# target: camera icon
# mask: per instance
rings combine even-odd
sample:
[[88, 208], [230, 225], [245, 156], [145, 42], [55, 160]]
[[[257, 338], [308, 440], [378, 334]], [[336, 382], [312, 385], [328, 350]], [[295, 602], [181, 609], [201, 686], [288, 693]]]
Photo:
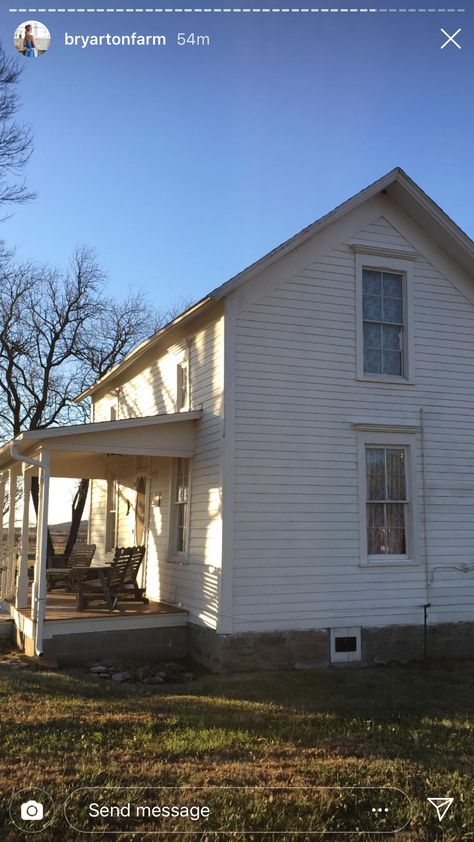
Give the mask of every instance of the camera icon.
[[20, 814], [21, 820], [32, 821], [39, 821], [43, 820], [44, 816], [44, 809], [43, 804], [34, 800], [30, 800], [21, 804], [20, 809]]

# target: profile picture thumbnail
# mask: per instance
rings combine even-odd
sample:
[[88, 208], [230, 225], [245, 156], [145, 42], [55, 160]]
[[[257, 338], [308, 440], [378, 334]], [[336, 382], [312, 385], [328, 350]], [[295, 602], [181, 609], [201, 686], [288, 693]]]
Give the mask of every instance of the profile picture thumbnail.
[[45, 54], [49, 48], [51, 41], [50, 33], [47, 27], [39, 21], [30, 20], [24, 22], [17, 27], [14, 34], [14, 43], [16, 50], [26, 58], [36, 58]]

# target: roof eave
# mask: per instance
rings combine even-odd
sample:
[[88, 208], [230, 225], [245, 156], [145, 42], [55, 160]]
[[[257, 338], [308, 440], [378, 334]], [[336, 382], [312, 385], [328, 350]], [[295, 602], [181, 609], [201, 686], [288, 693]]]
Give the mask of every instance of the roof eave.
[[212, 293], [200, 300], [157, 331], [156, 333], [144, 340], [127, 354], [121, 362], [116, 364], [104, 375], [91, 386], [75, 398], [73, 402], [78, 403], [91, 395], [101, 388], [118, 374], [130, 367], [141, 355], [144, 352], [159, 342], [166, 333], [199, 314], [208, 306], [213, 302]]
[[393, 181], [403, 171], [396, 167], [384, 176], [355, 195], [283, 243], [212, 291], [204, 298], [162, 328], [155, 334], [142, 342], [127, 355], [122, 362], [118, 363], [94, 384], [75, 398], [76, 403], [89, 397], [130, 367], [142, 354], [147, 351], [161, 340], [165, 334], [183, 322], [193, 318], [206, 307], [226, 297], [233, 289], [265, 269], [278, 259], [297, 248], [316, 233], [356, 206], [382, 190]]
[[134, 349], [120, 362], [92, 386], [76, 398], [76, 403], [90, 396], [124, 372], [146, 352], [161, 340], [165, 334], [180, 324], [192, 319], [212, 304], [223, 299], [239, 286], [271, 266], [276, 261], [298, 248], [308, 240], [349, 212], [384, 191], [397, 202], [397, 185], [418, 204], [445, 235], [445, 242], [440, 244], [448, 254], [455, 249], [449, 249], [449, 240], [454, 241], [462, 253], [458, 258], [458, 262], [467, 273], [474, 277], [474, 244], [465, 232], [400, 168], [396, 167], [380, 178], [320, 218], [212, 291], [206, 296], [159, 331]]

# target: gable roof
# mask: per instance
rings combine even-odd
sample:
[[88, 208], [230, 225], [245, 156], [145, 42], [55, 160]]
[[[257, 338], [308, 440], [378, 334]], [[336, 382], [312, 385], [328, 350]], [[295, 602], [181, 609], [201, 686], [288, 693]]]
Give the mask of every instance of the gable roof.
[[166, 334], [176, 327], [191, 320], [243, 284], [344, 216], [381, 192], [385, 194], [423, 229], [468, 275], [474, 279], [474, 242], [401, 168], [397, 167], [302, 230], [208, 294], [131, 351], [123, 360], [112, 368], [92, 386], [77, 397], [76, 402], [86, 398], [114, 380], [151, 348], [159, 343]]

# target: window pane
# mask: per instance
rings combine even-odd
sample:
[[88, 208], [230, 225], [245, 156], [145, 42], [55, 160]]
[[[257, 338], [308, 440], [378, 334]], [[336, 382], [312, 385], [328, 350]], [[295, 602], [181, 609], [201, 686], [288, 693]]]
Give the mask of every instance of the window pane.
[[175, 500], [178, 503], [183, 503], [187, 502], [188, 494], [188, 459], [177, 459], [176, 495]]
[[368, 527], [367, 531], [368, 549], [368, 555], [383, 554], [385, 551], [384, 504], [379, 504], [369, 503], [367, 506], [367, 519]]
[[174, 495], [174, 525], [173, 550], [179, 553], [187, 551], [187, 518], [189, 494], [189, 459], [178, 458], [176, 461], [176, 483]]
[[382, 298], [379, 296], [363, 294], [363, 316], [364, 320], [377, 321], [382, 321]]
[[405, 531], [400, 529], [398, 530], [387, 529], [387, 537], [386, 541], [387, 547], [385, 551], [387, 554], [406, 555], [406, 546]]
[[368, 349], [364, 351], [364, 372], [369, 373], [382, 373], [382, 352], [378, 350], [374, 349]]
[[389, 554], [406, 554], [405, 515], [405, 506], [402, 504], [386, 504], [387, 533], [387, 547], [386, 552]]
[[386, 455], [387, 467], [387, 499], [392, 500], [406, 500], [405, 458], [405, 454], [404, 450], [387, 449]]
[[405, 505], [402, 503], [387, 503], [386, 506], [387, 527], [393, 529], [404, 529], [405, 523]]
[[402, 324], [403, 320], [403, 308], [401, 299], [388, 297], [384, 297], [383, 302], [383, 322]]
[[383, 528], [385, 524], [384, 517], [384, 503], [369, 503], [367, 506], [368, 522], [369, 528], [374, 529]]
[[179, 552], [184, 552], [186, 547], [186, 506], [184, 505], [177, 506], [176, 525], [176, 550]]
[[402, 299], [402, 276], [397, 274], [384, 272], [383, 275], [383, 295]]
[[388, 351], [384, 350], [383, 354], [382, 373], [392, 375], [397, 375], [401, 376], [402, 371], [401, 360], [401, 352], [395, 351]]
[[188, 394], [189, 390], [188, 377], [188, 366], [187, 362], [183, 362], [177, 366], [177, 406], [178, 410], [185, 408], [188, 404]]
[[363, 330], [364, 328], [364, 348], [380, 349], [382, 344], [382, 338], [381, 325], [370, 323], [364, 323]]
[[394, 350], [401, 351], [401, 339], [402, 329], [399, 327], [384, 325], [382, 327], [382, 340], [383, 348], [389, 350]]
[[385, 475], [385, 452], [383, 448], [367, 448], [366, 453], [367, 483], [367, 498], [369, 501], [376, 500], [386, 500]]
[[381, 272], [363, 269], [363, 289], [364, 295], [366, 294], [381, 295], [382, 290], [381, 283]]

